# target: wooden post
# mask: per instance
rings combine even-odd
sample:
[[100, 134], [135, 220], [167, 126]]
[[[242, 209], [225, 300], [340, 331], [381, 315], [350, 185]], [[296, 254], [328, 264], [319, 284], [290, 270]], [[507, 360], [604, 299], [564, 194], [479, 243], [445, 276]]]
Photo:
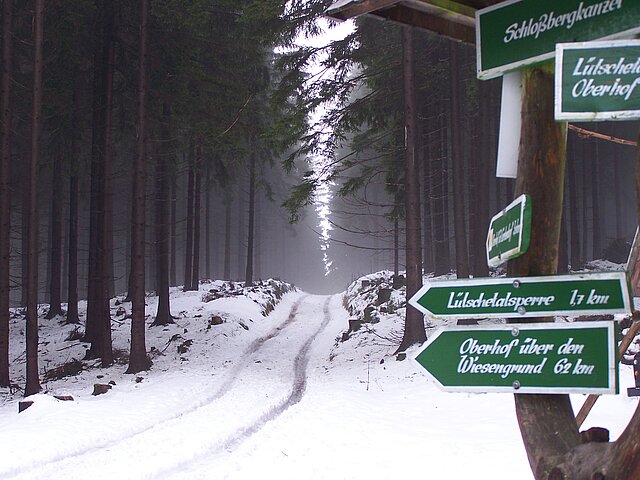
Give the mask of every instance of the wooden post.
[[[557, 270], [566, 152], [566, 123], [554, 122], [554, 77], [551, 65], [522, 70], [523, 93], [521, 139], [515, 196], [526, 193], [531, 196], [533, 206], [530, 245], [526, 254], [508, 263], [509, 276], [526, 276], [554, 274]], [[549, 459], [565, 454], [580, 443], [577, 426], [568, 395], [515, 394], [515, 400], [517, 417], [527, 454], [536, 479], [547, 478], [553, 466]]]

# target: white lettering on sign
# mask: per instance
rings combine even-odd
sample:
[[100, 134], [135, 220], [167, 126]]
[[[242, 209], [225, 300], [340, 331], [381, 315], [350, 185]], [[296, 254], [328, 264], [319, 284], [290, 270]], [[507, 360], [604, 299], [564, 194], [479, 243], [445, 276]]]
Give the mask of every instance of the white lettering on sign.
[[591, 289], [588, 295], [580, 294], [575, 289], [571, 291], [571, 297], [569, 303], [572, 306], [582, 305], [586, 298], [585, 305], [605, 305], [609, 303], [610, 295], [598, 294], [595, 289]]
[[605, 63], [605, 59], [591, 56], [587, 59], [583, 57], [578, 58], [576, 65], [573, 72], [573, 76], [580, 76], [621, 75], [640, 74], [640, 58], [637, 58], [635, 61], [627, 62], [625, 57], [620, 57], [618, 62], [609, 63]]
[[627, 102], [635, 90], [640, 84], [640, 77], [637, 77], [632, 83], [622, 84], [620, 78], [617, 78], [613, 83], [597, 84], [594, 79], [581, 79], [575, 84], [572, 90], [572, 94], [573, 98], [602, 97], [606, 96], [615, 97], [623, 97]]
[[573, 369], [572, 374], [575, 375], [592, 375], [595, 367], [591, 365], [582, 364], [582, 359], [579, 358], [576, 363], [576, 364]]
[[460, 348], [459, 353], [463, 355], [468, 353], [472, 355], [477, 354], [481, 355], [486, 354], [502, 355], [507, 358], [514, 346], [518, 345], [519, 341], [518, 339], [514, 339], [510, 342], [506, 344], [501, 344], [499, 339], [497, 338], [493, 344], [479, 344], [477, 340], [472, 338], [469, 338], [463, 342]]
[[450, 292], [447, 308], [452, 309], [477, 308], [499, 308], [504, 307], [513, 308], [514, 313], [518, 311], [519, 307], [536, 306], [551, 306], [555, 300], [555, 296], [551, 295], [547, 296], [512, 296], [512, 292], [507, 292], [506, 296], [501, 296], [496, 292], [493, 296], [485, 298], [484, 292], [481, 292], [478, 298], [469, 298], [470, 294], [468, 291]]
[[475, 356], [461, 355], [460, 361], [457, 370], [458, 373], [485, 374], [499, 374], [502, 379], [506, 378], [510, 375], [515, 374], [541, 374], [547, 359], [545, 356], [539, 364], [510, 364], [488, 363], [479, 363], [479, 356]]
[[531, 355], [531, 354], [538, 355], [547, 355], [554, 348], [554, 344], [537, 344], [537, 340], [534, 338], [526, 338], [523, 345], [520, 347], [519, 352], [520, 354]]
[[582, 354], [585, 345], [579, 344], [573, 344], [573, 337], [570, 337], [567, 342], [560, 346], [557, 353], [560, 355], [575, 354]]
[[[573, 375], [592, 375], [596, 366], [584, 364], [581, 358], [578, 358], [575, 365], [566, 358], [560, 358], [556, 363], [554, 367], [554, 373], [560, 375], [565, 375], [570, 373]], [[573, 365], [573, 369], [571, 368]]]
[[500, 243], [510, 242], [513, 237], [517, 237], [521, 231], [520, 218], [518, 218], [507, 225], [499, 229], [494, 233], [493, 229], [491, 232], [490, 246], [492, 249], [497, 245], [502, 244]]
[[556, 15], [553, 11], [542, 14], [536, 21], [533, 17], [522, 21], [511, 24], [505, 31], [505, 35], [503, 39], [504, 44], [529, 37], [538, 38], [540, 34], [550, 30], [563, 27], [570, 31], [576, 23], [592, 18], [598, 17], [622, 8], [622, 0], [605, 0], [598, 3], [585, 7], [582, 1], [575, 10], [564, 14]]

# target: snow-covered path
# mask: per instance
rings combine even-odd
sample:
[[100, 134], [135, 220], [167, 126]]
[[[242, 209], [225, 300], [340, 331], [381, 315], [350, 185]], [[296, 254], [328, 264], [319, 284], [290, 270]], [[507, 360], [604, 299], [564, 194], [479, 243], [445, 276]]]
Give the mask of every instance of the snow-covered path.
[[[180, 410], [171, 414], [162, 416], [150, 411], [155, 405], [146, 405], [142, 410], [137, 402], [111, 409], [103, 403], [109, 403], [109, 395], [105, 396], [103, 402], [81, 412], [67, 410], [66, 426], [83, 430], [90, 436], [94, 427], [99, 433], [92, 439], [75, 436], [51, 439], [54, 443], [48, 445], [50, 451], [35, 455], [40, 460], [35, 462], [32, 454], [23, 459], [29, 466], [3, 463], [0, 472], [2, 478], [84, 478], [89, 470], [93, 478], [164, 478], [173, 475], [184, 478], [185, 470], [202, 461], [225, 455], [301, 399], [305, 391], [310, 351], [316, 338], [331, 320], [330, 297], [301, 296], [293, 301], [284, 301], [271, 316], [284, 318], [276, 327], [252, 341], [222, 375], [213, 375], [207, 379], [200, 378], [202, 371], [196, 371], [193, 378], [183, 380], [195, 386], [179, 405], [175, 405], [176, 397], [166, 399]], [[154, 390], [166, 388], [170, 398], [177, 382], [173, 374], [165, 377], [166, 384], [154, 384]], [[148, 415], [157, 419], [146, 426], [136, 417]], [[212, 368], [216, 363], [215, 352], [211, 352]], [[126, 420], [137, 426], [132, 429]], [[336, 296], [333, 303], [340, 304]], [[10, 433], [20, 436], [20, 431]], [[13, 471], [19, 475], [11, 477]]]
[[[369, 335], [338, 341], [348, 324], [341, 296], [325, 297], [289, 292], [266, 319], [252, 301], [238, 298], [202, 303], [200, 293], [176, 293], [172, 306], [181, 314], [177, 325], [147, 331], [156, 346], [177, 335], [194, 341], [186, 353], [176, 354], [175, 343], [155, 358], [152, 370], [137, 377], [124, 374], [121, 364], [107, 369], [91, 368], [47, 386], [52, 392], [72, 394], [74, 402], [58, 402], [50, 395], [38, 395], [33, 406], [18, 415], [15, 399], [0, 406], [0, 479], [217, 479], [315, 479], [382, 480], [420, 475], [431, 478], [511, 480], [532, 478], [516, 422], [512, 395], [451, 393], [440, 392], [411, 361], [397, 361], [393, 355], [394, 346], [381, 336]], [[625, 426], [638, 402], [623, 395], [602, 397], [584, 427], [599, 426], [610, 428], [614, 439]], [[215, 312], [234, 312], [236, 320], [209, 329], [206, 318]], [[110, 378], [118, 382], [107, 394], [93, 397], [90, 390], [95, 380], [105, 384]], [[622, 393], [631, 382], [630, 367], [621, 366]], [[574, 408], [579, 408], [585, 396], [574, 395]]]

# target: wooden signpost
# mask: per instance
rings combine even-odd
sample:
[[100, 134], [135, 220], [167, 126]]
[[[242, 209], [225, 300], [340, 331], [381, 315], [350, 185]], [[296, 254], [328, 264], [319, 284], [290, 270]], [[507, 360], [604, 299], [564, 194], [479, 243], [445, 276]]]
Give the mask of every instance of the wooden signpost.
[[[487, 327], [446, 327], [433, 334], [415, 359], [444, 391], [530, 393], [617, 393], [617, 365], [615, 323], [611, 322], [586, 322], [494, 325]], [[631, 313], [632, 297], [625, 272], [602, 272], [598, 273], [513, 278], [502, 277], [429, 282], [409, 300], [410, 304], [432, 318], [453, 319], [486, 318], [515, 318], [602, 313]]]

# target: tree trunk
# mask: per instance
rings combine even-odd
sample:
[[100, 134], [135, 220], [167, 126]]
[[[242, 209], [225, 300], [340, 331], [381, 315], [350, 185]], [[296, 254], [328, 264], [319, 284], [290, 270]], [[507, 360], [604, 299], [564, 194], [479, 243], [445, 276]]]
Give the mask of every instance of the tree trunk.
[[567, 209], [565, 207], [562, 212], [561, 223], [561, 227], [559, 241], [559, 247], [558, 266], [557, 273], [568, 273], [569, 269], [568, 268], [569, 261], [568, 258], [568, 236], [566, 224]]
[[558, 264], [557, 273], [569, 273], [569, 255], [568, 232], [567, 226], [568, 222], [567, 217], [569, 213], [567, 197], [568, 199], [568, 171], [567, 167], [566, 154], [565, 155], [565, 173], [563, 182], [564, 184], [563, 188], [564, 194], [562, 204], [560, 233], [559, 242]]
[[[435, 266], [435, 275], [447, 274], [451, 269], [451, 252], [449, 240], [449, 185], [448, 146], [449, 142], [448, 135], [448, 119], [449, 101], [446, 97], [444, 87], [439, 92], [438, 104], [439, 118], [439, 140], [436, 144], [438, 149], [433, 169], [433, 192], [435, 205], [433, 210], [434, 220]], [[440, 63], [447, 61], [444, 47], [440, 54]]]
[[456, 42], [450, 41], [450, 77], [451, 99], [451, 135], [452, 157], [454, 224], [456, 256], [456, 266], [457, 278], [469, 278], [469, 258], [467, 242], [467, 235], [465, 217], [465, 183], [464, 160], [462, 152], [462, 146], [460, 112], [459, 78], [458, 73], [460, 66], [458, 59], [458, 46]]
[[[29, 161], [24, 161], [22, 162], [24, 170], [22, 173], [22, 201], [21, 224], [21, 306], [26, 307], [28, 294], [27, 289], [28, 264], [29, 260], [28, 253], [28, 225], [29, 221], [28, 216], [29, 190], [28, 186], [29, 170]], [[29, 154], [24, 154], [25, 160]]]
[[[414, 32], [412, 27], [402, 26], [404, 111], [406, 144], [405, 149], [405, 197], [406, 249], [405, 253], [406, 269], [406, 299], [410, 298], [422, 287], [422, 263], [421, 252], [419, 166], [417, 159], [417, 121], [415, 83], [414, 41]], [[424, 342], [426, 338], [423, 314], [407, 303], [403, 337], [397, 351], [403, 351], [412, 345]]]
[[38, 223], [38, 201], [37, 194], [39, 150], [39, 140], [41, 127], [43, 62], [43, 30], [45, 5], [44, 0], [35, 0], [34, 29], [34, 64], [32, 106], [31, 150], [28, 181], [28, 248], [27, 281], [26, 343], [26, 376], [25, 397], [40, 392], [38, 358]]
[[110, 243], [107, 238], [111, 234], [110, 225], [110, 173], [112, 101], [114, 65], [114, 44], [115, 12], [118, 2], [106, 0], [97, 0], [98, 25], [103, 26], [98, 36], [100, 47], [96, 49], [94, 72], [94, 99], [92, 153], [91, 205], [90, 234], [89, 279], [85, 340], [92, 343], [86, 358], [101, 358], [104, 366], [114, 363], [111, 339], [111, 324], [109, 304], [110, 272], [110, 255], [108, 250]]
[[224, 203], [225, 207], [225, 232], [224, 255], [224, 265], [223, 280], [231, 280], [230, 275], [231, 249], [231, 219], [232, 215], [231, 208], [231, 201], [228, 197]]
[[170, 193], [169, 176], [167, 166], [167, 159], [171, 156], [170, 143], [170, 124], [171, 114], [170, 107], [166, 102], [163, 106], [163, 112], [161, 130], [161, 147], [157, 158], [156, 181], [155, 217], [157, 281], [157, 288], [158, 303], [156, 317], [151, 326], [167, 325], [174, 322], [170, 312], [169, 279], [169, 215]]
[[146, 352], [145, 325], [145, 197], [146, 163], [146, 114], [148, 39], [149, 0], [140, 0], [139, 37], [138, 98], [136, 153], [133, 182], [133, 193], [134, 201], [132, 207], [131, 263], [132, 281], [130, 288], [132, 307], [131, 330], [131, 348], [127, 373], [133, 374], [148, 369], [152, 364]]
[[[98, 246], [101, 233], [99, 229], [100, 225], [99, 218], [100, 213], [102, 168], [100, 139], [103, 132], [100, 128], [102, 104], [101, 97], [98, 90], [100, 86], [98, 68], [99, 54], [94, 66], [95, 73], [93, 100], [91, 169], [90, 176], [90, 194], [88, 272], [87, 297], [87, 308], [84, 341], [93, 343], [98, 337], [97, 328], [100, 309], [95, 308], [100, 304], [98, 294], [101, 290], [100, 282], [102, 278], [100, 272], [99, 251]], [[92, 359], [95, 352], [89, 352], [88, 357]]]
[[[566, 147], [566, 123], [554, 121], [554, 85], [552, 72], [538, 68], [522, 70], [523, 88], [522, 126], [516, 195], [528, 192], [535, 207], [532, 216], [530, 244], [527, 253], [509, 262], [508, 270], [509, 276], [526, 276], [555, 274], [557, 270]], [[517, 417], [527, 454], [536, 479], [547, 479], [557, 457], [568, 452], [578, 444], [579, 438], [577, 426], [568, 395], [515, 394], [515, 400]]]
[[620, 163], [622, 160], [620, 155], [620, 151], [618, 148], [614, 148], [613, 159], [614, 185], [615, 211], [615, 224], [616, 238], [619, 239], [624, 237], [625, 222], [625, 218], [622, 211], [622, 193], [623, 189], [619, 187], [621, 184], [621, 167]]
[[253, 283], [253, 272], [254, 250], [254, 233], [255, 211], [256, 168], [256, 162], [255, 153], [251, 151], [249, 162], [249, 196], [248, 223], [247, 246], [246, 271], [245, 278], [245, 286], [251, 286]]
[[194, 148], [192, 145], [189, 150], [188, 169], [187, 203], [186, 222], [186, 237], [185, 260], [184, 286], [182, 291], [187, 291], [192, 290], [192, 278], [193, 256], [193, 242], [194, 234], [193, 230], [194, 214], [193, 216], [194, 200]]
[[433, 238], [431, 224], [432, 212], [431, 191], [432, 187], [431, 182], [431, 153], [432, 143], [429, 137], [429, 132], [433, 127], [432, 123], [432, 119], [426, 112], [424, 116], [428, 118], [427, 125], [428, 132], [422, 134], [422, 153], [421, 157], [422, 177], [423, 181], [422, 188], [422, 193], [423, 215], [422, 219], [423, 245], [423, 267], [425, 272], [430, 272], [434, 270], [433, 251]]
[[254, 264], [253, 275], [254, 279], [262, 280], [262, 270], [263, 266], [261, 257], [262, 251], [259, 247], [262, 243], [261, 236], [264, 232], [261, 222], [263, 216], [260, 211], [261, 203], [259, 198], [255, 201], [254, 214]]
[[68, 265], [68, 301], [66, 322], [72, 324], [80, 323], [78, 308], [78, 207], [79, 187], [77, 174], [70, 175], [69, 188], [69, 222]]
[[[477, 208], [477, 218], [472, 219], [476, 225], [476, 238], [472, 240], [475, 247], [474, 277], [488, 277], [489, 271], [486, 256], [486, 234], [490, 219], [490, 212], [489, 208], [490, 200], [489, 188], [490, 180], [490, 166], [492, 157], [491, 138], [492, 134], [491, 109], [491, 94], [492, 84], [481, 81], [479, 85], [479, 110], [477, 118], [479, 133], [479, 154], [475, 163], [476, 174], [474, 177]], [[477, 157], [472, 153], [471, 158]]]
[[446, 166], [447, 162], [446, 155], [446, 149], [444, 120], [440, 119], [437, 138], [435, 142], [436, 151], [432, 160], [432, 197], [433, 207], [432, 211], [433, 219], [433, 229], [435, 260], [434, 271], [435, 276], [446, 274], [450, 271], [450, 257], [449, 244], [447, 232], [447, 200], [446, 196], [447, 172]]
[[100, 324], [102, 345], [100, 349], [102, 366], [108, 366], [114, 363], [113, 357], [110, 310], [110, 294], [113, 282], [112, 268], [113, 264], [112, 248], [113, 244], [112, 219], [112, 174], [111, 170], [112, 158], [113, 97], [113, 83], [115, 67], [115, 12], [119, 2], [115, 0], [107, 0], [108, 5], [104, 32], [105, 44], [106, 75], [105, 80], [105, 116], [103, 142], [103, 203], [101, 247], [102, 251], [101, 258], [102, 264], [101, 268], [102, 280], [101, 307]]
[[236, 269], [232, 274], [232, 278], [241, 281], [243, 273], [246, 268], [245, 259], [245, 251], [240, 246], [245, 236], [245, 228], [246, 200], [246, 196], [242, 190], [241, 186], [237, 184], [236, 189], [238, 193], [236, 200], [237, 216], [235, 220], [236, 233], [235, 240], [239, 247], [234, 250], [234, 255], [237, 260], [237, 265]]
[[13, 1], [3, 1], [2, 38], [3, 44], [0, 106], [2, 110], [0, 122], [1, 131], [0, 135], [0, 387], [6, 387], [10, 385], [9, 363], [9, 329], [10, 317], [9, 313], [10, 301], [10, 238], [11, 180], [10, 176], [11, 156], [11, 119], [12, 111], [11, 106], [13, 43]]
[[393, 265], [394, 273], [394, 277], [398, 277], [400, 269], [399, 266], [399, 253], [400, 249], [399, 240], [399, 220], [396, 214], [393, 223], [393, 229], [394, 261]]
[[202, 146], [200, 145], [197, 149], [195, 172], [194, 198], [193, 209], [193, 260], [191, 286], [191, 290], [197, 291], [199, 289], [200, 271], [201, 215], [201, 197], [202, 169]]
[[78, 214], [79, 204], [79, 193], [77, 147], [79, 136], [79, 106], [80, 84], [78, 77], [80, 76], [76, 72], [74, 83], [73, 97], [72, 98], [73, 104], [71, 150], [71, 162], [69, 180], [69, 210], [67, 256], [67, 305], [66, 324], [80, 324], [78, 306], [79, 297], [78, 290], [78, 226], [79, 218]]
[[583, 257], [582, 259], [585, 263], [593, 258], [589, 256], [588, 244], [589, 234], [588, 214], [589, 200], [588, 196], [589, 174], [590, 176], [589, 168], [590, 162], [586, 161], [587, 155], [587, 145], [588, 139], [583, 139], [579, 142], [581, 155], [579, 160], [582, 172], [582, 176], [581, 180], [582, 186], [582, 207], [580, 210], [582, 213], [582, 249]]
[[[104, 95], [104, 83], [106, 64], [103, 66], [103, 54], [102, 54], [104, 39], [97, 29], [94, 35], [93, 94], [91, 163], [90, 184], [90, 210], [87, 306], [85, 333], [83, 341], [92, 343], [91, 348], [87, 354], [87, 358], [98, 358], [100, 354], [96, 347], [100, 333], [99, 328], [102, 302], [100, 296], [103, 289], [101, 285], [102, 279], [99, 247], [102, 236], [102, 227], [101, 214], [103, 210], [102, 199], [103, 201], [102, 182], [103, 172], [102, 167], [104, 124], [104, 112], [105, 108]], [[104, 23], [104, 6], [100, 0], [96, 0], [96, 19], [95, 23], [98, 27]]]
[[212, 215], [211, 202], [211, 169], [208, 162], [206, 169], [205, 194], [205, 275], [207, 279], [212, 280], [211, 257], [212, 246], [211, 229], [211, 219]]
[[577, 199], [577, 185], [576, 162], [575, 147], [571, 150], [574, 152], [572, 156], [568, 161], [568, 167], [569, 181], [567, 182], [569, 207], [570, 237], [570, 263], [573, 270], [579, 269], [582, 264], [581, 258], [579, 224], [579, 219], [578, 215], [579, 209]]
[[595, 141], [595, 155], [592, 156], [592, 174], [591, 178], [592, 186], [592, 198], [593, 230], [593, 259], [599, 259], [602, 255], [602, 245], [600, 206], [599, 183], [601, 179], [599, 176], [599, 165], [600, 159], [599, 150], [599, 142]]
[[509, 203], [515, 199], [514, 186], [514, 182], [510, 179], [505, 179], [505, 187], [507, 199], [507, 203]]
[[61, 289], [62, 265], [62, 191], [61, 187], [62, 181], [61, 151], [54, 154], [53, 164], [51, 197], [50, 226], [50, 249], [49, 310], [46, 318], [50, 319], [63, 314], [61, 303], [62, 302]]
[[170, 222], [170, 236], [171, 240], [170, 257], [170, 285], [174, 287], [177, 286], [177, 268], [176, 264], [177, 258], [177, 230], [176, 226], [177, 210], [177, 186], [175, 176], [172, 176], [172, 180], [170, 184], [171, 195]]

